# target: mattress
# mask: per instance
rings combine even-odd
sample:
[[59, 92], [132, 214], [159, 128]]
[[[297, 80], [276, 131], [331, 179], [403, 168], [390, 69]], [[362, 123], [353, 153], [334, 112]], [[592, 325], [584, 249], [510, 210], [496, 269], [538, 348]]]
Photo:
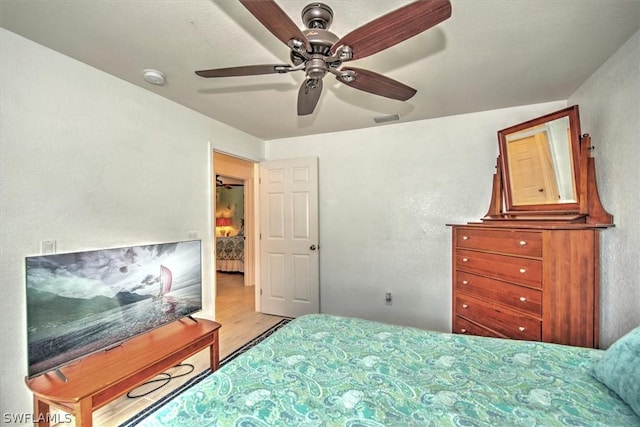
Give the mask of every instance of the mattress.
[[294, 320], [267, 339], [167, 403], [139, 425], [148, 426], [423, 426], [640, 426], [640, 420], [620, 398], [591, 375], [592, 367], [605, 351], [537, 342], [517, 341], [433, 332], [358, 319], [324, 315], [307, 315]]

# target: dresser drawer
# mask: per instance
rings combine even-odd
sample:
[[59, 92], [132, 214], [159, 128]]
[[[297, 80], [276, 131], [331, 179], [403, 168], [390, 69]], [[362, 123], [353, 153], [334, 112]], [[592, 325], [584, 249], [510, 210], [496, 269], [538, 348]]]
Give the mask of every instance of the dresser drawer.
[[456, 269], [517, 283], [540, 287], [542, 282], [542, 261], [540, 260], [488, 253], [459, 249], [455, 253], [455, 267]]
[[516, 310], [524, 312], [538, 317], [542, 317], [542, 292], [538, 290], [469, 273], [462, 271], [457, 271], [454, 280], [454, 290], [457, 292], [463, 292], [471, 295], [500, 303]]
[[455, 316], [454, 321], [453, 329], [452, 333], [475, 335], [489, 337], [506, 338], [506, 337], [467, 320], [464, 318], [459, 316]]
[[460, 316], [493, 330], [509, 338], [516, 339], [540, 341], [541, 337], [541, 321], [525, 315], [520, 315], [502, 308], [497, 305], [487, 303], [475, 298], [461, 294], [458, 294], [455, 299], [456, 315]]
[[523, 256], [542, 257], [542, 234], [540, 233], [515, 230], [511, 231], [503, 230], [490, 230], [471, 228], [457, 228], [456, 231], [455, 243], [456, 247], [461, 248], [475, 249]]

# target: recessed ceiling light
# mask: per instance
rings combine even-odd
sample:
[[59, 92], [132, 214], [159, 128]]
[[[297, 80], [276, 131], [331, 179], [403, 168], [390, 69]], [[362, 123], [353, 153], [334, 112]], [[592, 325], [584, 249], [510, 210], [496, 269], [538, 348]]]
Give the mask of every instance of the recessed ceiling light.
[[147, 82], [152, 84], [161, 86], [165, 84], [165, 75], [161, 72], [157, 70], [151, 69], [147, 69], [143, 71], [144, 78]]
[[374, 117], [374, 121], [377, 123], [381, 123], [386, 122], [399, 120], [399, 115], [395, 114], [391, 115], [390, 115]]

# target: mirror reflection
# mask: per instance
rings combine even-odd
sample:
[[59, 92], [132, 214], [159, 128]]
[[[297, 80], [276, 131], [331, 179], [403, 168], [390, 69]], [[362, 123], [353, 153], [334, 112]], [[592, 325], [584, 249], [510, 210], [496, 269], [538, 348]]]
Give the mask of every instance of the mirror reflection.
[[578, 106], [569, 107], [499, 131], [500, 164], [503, 204], [502, 213], [545, 212], [559, 212], [566, 213], [579, 212], [581, 208], [582, 181], [578, 178], [581, 174], [579, 161], [580, 155], [580, 128]]
[[505, 147], [508, 160], [509, 178], [511, 193], [511, 204], [517, 206], [564, 203], [572, 203], [577, 202], [577, 195], [574, 168], [571, 147], [571, 138], [569, 117], [565, 116], [548, 122], [505, 135]]

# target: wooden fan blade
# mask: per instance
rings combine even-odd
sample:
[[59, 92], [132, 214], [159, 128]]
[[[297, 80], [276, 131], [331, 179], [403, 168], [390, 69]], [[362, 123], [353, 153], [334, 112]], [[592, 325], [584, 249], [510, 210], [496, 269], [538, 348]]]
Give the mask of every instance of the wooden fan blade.
[[296, 39], [305, 44], [305, 50], [311, 51], [311, 45], [305, 36], [302, 32], [285, 12], [272, 0], [240, 0], [240, 3], [254, 15], [258, 20], [264, 26], [281, 41], [286, 44], [292, 39]]
[[451, 5], [449, 0], [423, 0], [416, 1], [380, 17], [354, 30], [337, 41], [330, 49], [333, 54], [339, 46], [349, 46], [352, 50], [352, 59], [359, 59], [376, 53], [410, 38], [430, 28], [447, 19], [451, 16]]
[[308, 79], [303, 82], [300, 88], [298, 95], [298, 101], [297, 108], [299, 116], [308, 115], [313, 113], [322, 92], [322, 79]]
[[223, 77], [245, 76], [278, 73], [286, 73], [291, 66], [284, 64], [275, 64], [273, 65], [257, 65], [233, 67], [216, 69], [204, 70], [194, 72], [199, 76], [208, 78]]
[[355, 68], [344, 68], [339, 71], [351, 71], [355, 73], [355, 79], [352, 81], [347, 81], [339, 76], [336, 78], [343, 83], [351, 87], [374, 94], [398, 100], [405, 101], [409, 99], [415, 95], [417, 91], [414, 89], [397, 81], [377, 73], [367, 70]]

